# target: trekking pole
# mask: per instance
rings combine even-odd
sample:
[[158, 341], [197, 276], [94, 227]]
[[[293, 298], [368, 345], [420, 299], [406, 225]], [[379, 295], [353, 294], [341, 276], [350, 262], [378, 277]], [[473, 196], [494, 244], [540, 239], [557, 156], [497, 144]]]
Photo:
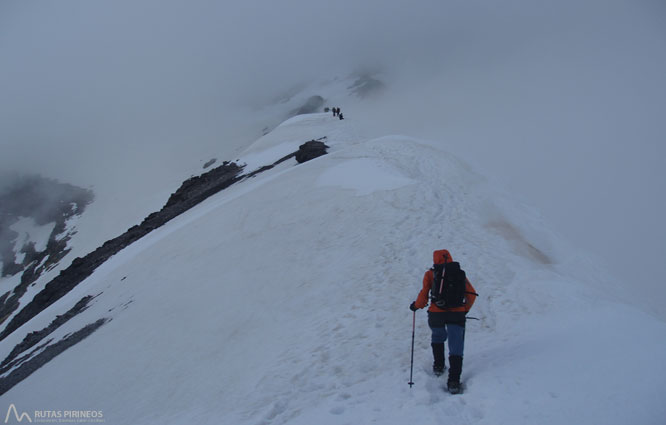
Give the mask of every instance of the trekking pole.
[[410, 379], [408, 383], [410, 387], [411, 388], [414, 384], [412, 380], [413, 376], [413, 372], [414, 350], [415, 328], [415, 317], [416, 311], [414, 311], [413, 314], [413, 326], [412, 333], [411, 352], [411, 356], [410, 375]]

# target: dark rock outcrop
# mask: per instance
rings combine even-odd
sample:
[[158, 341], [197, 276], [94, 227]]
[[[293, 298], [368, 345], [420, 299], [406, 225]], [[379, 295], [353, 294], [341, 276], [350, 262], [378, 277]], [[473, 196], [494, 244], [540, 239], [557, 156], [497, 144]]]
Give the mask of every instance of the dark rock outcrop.
[[199, 176], [192, 177], [181, 184], [180, 188], [171, 195], [166, 204], [159, 213], [152, 213], [144, 222], [148, 220], [154, 215], [158, 215], [166, 211], [170, 211], [166, 216], [168, 217], [167, 221], [176, 216], [214, 194], [222, 190], [237, 181], [242, 168], [235, 163], [225, 161], [221, 166], [215, 168], [210, 171]]
[[[107, 322], [110, 319], [102, 318], [90, 324], [71, 334], [54, 344], [48, 345], [51, 341], [48, 341], [35, 349], [25, 357], [30, 359], [24, 362], [5, 377], [0, 377], [0, 396], [8, 391], [14, 386], [25, 379], [42, 366], [67, 349], [81, 341], [90, 335]], [[31, 358], [33, 354], [43, 348], [43, 350], [38, 354]]]
[[327, 153], [328, 146], [321, 141], [315, 140], [311, 140], [302, 145], [299, 146], [299, 150], [296, 152], [295, 157], [298, 163], [302, 163], [318, 157], [323, 155]]
[[72, 318], [85, 310], [90, 302], [93, 298], [92, 296], [87, 296], [83, 298], [73, 307], [63, 315], [59, 315], [45, 328], [30, 333], [24, 338], [22, 342], [15, 346], [11, 353], [0, 363], [0, 375], [4, 374], [23, 359], [16, 359], [18, 355], [22, 353], [36, 345], [58, 328]]

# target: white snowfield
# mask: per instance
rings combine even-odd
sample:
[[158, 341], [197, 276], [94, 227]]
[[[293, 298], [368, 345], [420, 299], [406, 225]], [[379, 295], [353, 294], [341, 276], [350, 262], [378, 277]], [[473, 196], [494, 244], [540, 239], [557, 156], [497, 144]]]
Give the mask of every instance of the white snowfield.
[[[54, 410], [101, 410], [106, 424], [417, 424], [663, 424], [666, 417], [666, 368], [666, 324], [620, 300], [626, 297], [602, 273], [586, 267], [586, 260], [545, 229], [536, 215], [498, 194], [491, 185], [450, 154], [408, 137], [389, 136], [373, 140], [358, 140], [351, 116], [341, 122], [327, 113], [293, 118], [251, 146], [239, 159], [251, 168], [271, 163], [307, 140], [326, 136], [330, 154], [299, 165], [293, 159], [215, 195], [114, 256], [74, 290], [2, 342], [0, 355], [3, 359], [29, 331], [40, 329], [86, 295], [97, 295], [91, 306], [48, 337], [55, 341], [104, 316], [113, 319], [86, 339], [58, 356], [1, 397], [3, 409], [13, 403], [19, 412]], [[432, 262], [432, 250], [448, 248], [480, 294], [467, 325], [463, 377], [466, 393], [454, 397], [444, 391], [446, 379], [432, 376], [429, 330], [424, 309], [416, 313], [413, 388], [409, 387], [412, 312], [408, 308], [421, 288], [423, 274]], [[650, 294], [635, 294], [637, 302]]]
[[[44, 225], [37, 224], [33, 218], [22, 217], [13, 225], [9, 227], [19, 234], [15, 242], [14, 252], [20, 252], [24, 244], [33, 243], [35, 250], [42, 251], [46, 249], [49, 237], [55, 226], [55, 223], [51, 223]], [[25, 253], [21, 253], [21, 257], [16, 259], [17, 263], [23, 261]]]

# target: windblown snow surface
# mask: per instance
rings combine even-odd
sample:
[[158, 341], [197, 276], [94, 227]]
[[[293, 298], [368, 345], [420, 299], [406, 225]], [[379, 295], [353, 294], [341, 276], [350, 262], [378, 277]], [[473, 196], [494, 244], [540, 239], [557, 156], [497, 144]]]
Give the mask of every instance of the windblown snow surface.
[[[340, 121], [325, 113], [293, 117], [251, 146], [241, 158], [251, 168], [271, 163], [309, 139], [327, 137], [329, 154], [297, 166], [294, 159], [222, 191], [117, 254], [70, 293], [8, 337], [0, 347], [2, 359], [28, 332], [46, 327], [55, 315], [64, 313], [85, 295], [96, 295], [89, 308], [48, 337], [57, 340], [100, 318], [112, 319], [86, 339], [58, 356], [1, 397], [4, 405], [14, 404], [19, 411], [52, 410], [102, 410], [105, 424], [443, 424], [663, 424], [666, 412], [663, 396], [666, 391], [666, 325], [632, 304], [650, 294], [630, 295], [558, 237], [528, 208], [517, 204], [450, 154], [409, 137], [391, 136], [370, 140], [358, 138], [352, 117]], [[470, 315], [481, 319], [468, 321], [463, 376], [467, 392], [453, 397], [444, 391], [445, 379], [431, 376], [430, 335], [424, 310], [416, 313], [413, 388], [408, 387], [413, 313], [407, 308], [419, 291], [424, 271], [432, 264], [432, 250], [446, 248], [461, 263], [480, 295]]]

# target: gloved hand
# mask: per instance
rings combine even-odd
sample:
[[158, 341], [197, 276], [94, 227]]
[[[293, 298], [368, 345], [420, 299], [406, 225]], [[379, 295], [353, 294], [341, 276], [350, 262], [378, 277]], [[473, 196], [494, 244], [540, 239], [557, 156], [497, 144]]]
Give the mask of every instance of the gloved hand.
[[412, 302], [409, 307], [411, 311], [415, 312], [416, 311], [419, 309], [415, 306], [415, 302]]

